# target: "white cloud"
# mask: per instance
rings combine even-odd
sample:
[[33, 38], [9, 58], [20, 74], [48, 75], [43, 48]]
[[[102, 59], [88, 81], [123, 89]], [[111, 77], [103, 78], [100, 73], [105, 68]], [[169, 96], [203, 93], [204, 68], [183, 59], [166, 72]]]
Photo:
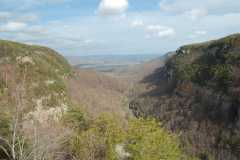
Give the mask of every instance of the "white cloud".
[[127, 10], [128, 6], [128, 0], [101, 0], [101, 1], [98, 8], [98, 13], [105, 16], [106, 15], [112, 15], [121, 14], [125, 12]]
[[134, 20], [133, 20], [130, 25], [132, 25], [130, 26], [135, 28], [136, 27], [140, 27], [144, 26], [144, 22], [142, 20], [138, 19]]
[[190, 19], [194, 20], [198, 20], [200, 18], [204, 17], [208, 15], [208, 10], [207, 10], [203, 8], [197, 8], [193, 9], [189, 11], [185, 12], [185, 13], [189, 18], [190, 16]]
[[224, 14], [228, 13], [239, 12], [239, 10], [240, 4], [238, 0], [203, 0], [199, 1], [191, 0], [161, 0], [160, 4], [160, 8], [162, 11], [178, 13], [183, 13], [193, 8], [204, 8], [204, 9], [209, 11], [210, 14]]
[[27, 26], [27, 24], [22, 22], [16, 22], [12, 21], [14, 22], [8, 22], [7, 24], [0, 26], [0, 31], [3, 32], [15, 32], [20, 31], [26, 28]]
[[160, 1], [159, 5], [161, 10], [164, 11], [173, 11], [174, 10], [174, 6], [173, 6], [170, 4], [169, 3], [167, 0], [164, 0]]
[[200, 37], [202, 37], [206, 35], [207, 35], [207, 31], [205, 30], [196, 30], [192, 33], [194, 34], [192, 34], [187, 37], [190, 39], [196, 39]]
[[195, 34], [200, 35], [206, 35], [207, 33], [207, 31], [203, 30], [199, 30], [195, 31]]
[[170, 37], [174, 35], [175, 35], [175, 30], [173, 28], [165, 26], [157, 25], [150, 25], [146, 27], [146, 31], [147, 37]]

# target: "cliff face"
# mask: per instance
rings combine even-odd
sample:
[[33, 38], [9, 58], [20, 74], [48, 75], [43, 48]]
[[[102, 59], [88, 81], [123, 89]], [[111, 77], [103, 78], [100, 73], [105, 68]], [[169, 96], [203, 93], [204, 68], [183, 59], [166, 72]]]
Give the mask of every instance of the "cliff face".
[[18, 113], [23, 123], [23, 130], [29, 132], [33, 129], [34, 123], [39, 123], [44, 126], [51, 126], [50, 122], [57, 121], [68, 105], [68, 100], [66, 91], [65, 80], [71, 73], [71, 67], [63, 57], [53, 50], [45, 47], [21, 44], [19, 43], [1, 40], [0, 43], [0, 105], [1, 113], [4, 112], [14, 114]]
[[175, 55], [167, 61], [164, 66], [155, 70], [155, 72], [145, 77], [141, 83], [148, 87], [143, 91], [130, 103], [130, 107], [136, 116], [152, 116], [156, 117], [168, 128], [174, 132], [180, 133], [183, 144], [190, 147], [186, 147], [187, 152], [197, 155], [203, 159], [207, 159], [212, 158], [220, 160], [236, 160], [240, 158], [240, 34], [236, 34], [217, 40], [204, 43], [184, 46], [177, 50]]
[[[0, 139], [4, 138], [4, 139], [9, 140], [14, 139], [12, 133], [18, 136], [18, 142], [21, 136], [28, 141], [30, 146], [31, 142], [39, 142], [39, 146], [43, 145], [49, 147], [49, 151], [55, 150], [60, 146], [54, 145], [58, 140], [59, 136], [64, 135], [66, 131], [62, 129], [63, 127], [60, 122], [60, 120], [70, 105], [71, 105], [67, 94], [66, 79], [71, 75], [72, 71], [71, 67], [65, 59], [55, 51], [49, 48], [38, 46], [29, 45], [8, 41], [0, 40], [0, 118]], [[0, 158], [7, 159], [3, 150], [0, 150]], [[1, 147], [6, 143], [0, 142]]]

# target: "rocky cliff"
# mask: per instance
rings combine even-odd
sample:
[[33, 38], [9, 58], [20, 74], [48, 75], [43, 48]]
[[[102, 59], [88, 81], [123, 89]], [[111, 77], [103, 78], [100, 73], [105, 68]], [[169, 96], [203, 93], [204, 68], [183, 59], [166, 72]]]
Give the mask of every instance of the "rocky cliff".
[[[9, 109], [13, 108], [18, 105], [25, 106], [21, 108], [25, 114], [29, 113], [29, 117], [34, 117], [41, 121], [41, 119], [44, 119], [44, 113], [49, 114], [53, 114], [54, 108], [64, 107], [67, 106], [67, 100], [65, 82], [66, 77], [71, 74], [71, 68], [65, 59], [56, 52], [54, 50], [44, 47], [29, 45], [22, 44], [14, 42], [0, 40], [0, 45], [0, 103], [0, 107]], [[45, 112], [41, 115], [40, 110]]]
[[[20, 137], [23, 136], [30, 142], [38, 143], [39, 148], [41, 145], [49, 146], [49, 151], [55, 150], [57, 147], [56, 143], [58, 137], [65, 134], [62, 130], [62, 126], [59, 122], [62, 117], [70, 105], [71, 105], [67, 94], [66, 80], [72, 73], [71, 67], [65, 59], [55, 51], [49, 48], [39, 46], [29, 45], [8, 41], [1, 40], [0, 43], [0, 120], [0, 139], [10, 140], [8, 141], [13, 144], [16, 142], [20, 143]], [[3, 150], [0, 150], [0, 157], [4, 159], [6, 158]], [[4, 143], [0, 142], [1, 148]], [[12, 151], [11, 154], [12, 154], [16, 153]]]

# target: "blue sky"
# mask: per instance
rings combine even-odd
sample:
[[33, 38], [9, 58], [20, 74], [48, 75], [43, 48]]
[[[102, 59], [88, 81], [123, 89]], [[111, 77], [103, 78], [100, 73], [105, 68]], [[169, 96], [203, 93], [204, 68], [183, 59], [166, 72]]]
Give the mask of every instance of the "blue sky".
[[0, 39], [7, 39], [32, 44], [38, 44], [48, 46], [55, 49], [65, 55], [84, 55], [107, 54], [163, 54], [169, 51], [176, 50], [179, 46], [190, 43], [200, 42], [221, 37], [226, 35], [240, 32], [240, 1], [236, 0], [203, 0], [199, 1], [193, 0], [0, 0]]

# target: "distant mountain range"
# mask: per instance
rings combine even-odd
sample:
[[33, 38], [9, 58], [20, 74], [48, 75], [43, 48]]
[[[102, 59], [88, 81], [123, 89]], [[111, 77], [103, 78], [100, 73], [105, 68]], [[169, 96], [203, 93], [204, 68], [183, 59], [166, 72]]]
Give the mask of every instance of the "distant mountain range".
[[149, 54], [143, 55], [139, 54], [141, 55], [98, 55], [84, 56], [66, 57], [71, 65], [72, 65], [76, 68], [89, 69], [91, 69], [102, 72], [120, 72], [126, 70], [128, 67], [144, 63], [151, 60], [161, 56], [160, 54]]

